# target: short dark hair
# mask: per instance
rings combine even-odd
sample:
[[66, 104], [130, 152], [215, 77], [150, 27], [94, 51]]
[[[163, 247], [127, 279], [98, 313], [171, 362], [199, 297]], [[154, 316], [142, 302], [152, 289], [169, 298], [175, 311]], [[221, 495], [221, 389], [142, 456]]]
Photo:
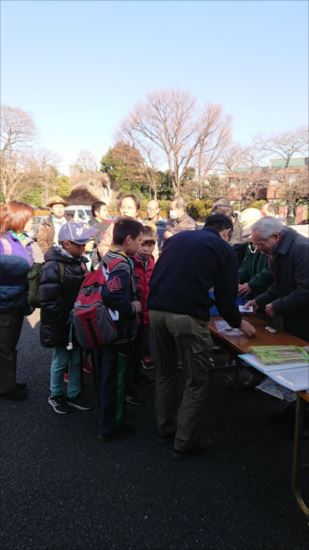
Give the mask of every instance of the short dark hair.
[[117, 222], [115, 223], [113, 231], [113, 244], [118, 245], [122, 245], [124, 242], [127, 236], [131, 236], [135, 240], [143, 231], [143, 225], [139, 222], [132, 218], [119, 218]]
[[127, 193], [122, 195], [121, 195], [118, 200], [118, 209], [120, 208], [122, 201], [126, 198], [131, 198], [135, 204], [136, 206], [136, 210], [139, 211], [141, 206], [141, 204], [139, 199], [136, 194], [131, 193]]
[[231, 219], [231, 218], [224, 214], [220, 213], [218, 214], [212, 214], [210, 215], [206, 218], [204, 228], [212, 228], [218, 231], [219, 232], [225, 229], [228, 229], [233, 230], [233, 223]]
[[101, 201], [95, 201], [91, 206], [92, 216], [95, 217], [96, 212], [98, 212], [101, 208], [103, 206], [107, 206], [107, 204], [105, 202]]

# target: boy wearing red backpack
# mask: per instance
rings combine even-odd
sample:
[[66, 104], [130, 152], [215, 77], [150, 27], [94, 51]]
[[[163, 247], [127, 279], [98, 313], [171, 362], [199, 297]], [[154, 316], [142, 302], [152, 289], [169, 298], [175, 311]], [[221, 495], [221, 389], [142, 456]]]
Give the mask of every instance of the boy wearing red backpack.
[[102, 259], [103, 266], [100, 265], [99, 269], [105, 269], [108, 273], [108, 279], [102, 290], [103, 303], [112, 310], [117, 312], [118, 318], [116, 322], [118, 337], [115, 343], [104, 345], [96, 355], [100, 376], [100, 397], [101, 413], [99, 435], [100, 441], [110, 441], [130, 435], [129, 430], [125, 430], [122, 424], [124, 401], [124, 392], [128, 343], [134, 339], [137, 330], [136, 317], [141, 310], [141, 303], [137, 299], [133, 270], [133, 262], [131, 258], [137, 251], [142, 240], [143, 225], [132, 218], [121, 218], [114, 224], [113, 235], [113, 245]]
[[[72, 345], [70, 315], [84, 275], [87, 269], [82, 255], [87, 241], [93, 237], [94, 229], [85, 227], [82, 223], [69, 222], [61, 226], [59, 233], [59, 246], [52, 246], [45, 254], [45, 262], [43, 266], [39, 289], [39, 297], [41, 309], [41, 318], [40, 333], [41, 345], [53, 349], [53, 353], [51, 367], [49, 404], [57, 414], [67, 414], [71, 407], [81, 410], [90, 410], [89, 406], [82, 400], [81, 393], [80, 349], [74, 341]], [[65, 391], [64, 378], [64, 372], [69, 364], [69, 378], [67, 392]]]

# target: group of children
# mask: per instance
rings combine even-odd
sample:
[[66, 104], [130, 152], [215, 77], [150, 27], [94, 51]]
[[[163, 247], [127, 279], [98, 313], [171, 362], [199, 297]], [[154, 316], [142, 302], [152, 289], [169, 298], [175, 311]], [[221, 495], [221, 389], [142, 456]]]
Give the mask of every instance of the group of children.
[[[153, 251], [156, 243], [156, 235], [153, 229], [131, 218], [121, 218], [114, 224], [112, 245], [99, 264], [98, 269], [107, 269], [109, 274], [102, 292], [102, 298], [105, 305], [112, 310], [118, 312], [117, 328], [118, 336], [116, 342], [93, 351], [92, 356], [98, 376], [98, 391], [100, 399], [100, 417], [99, 438], [105, 441], [126, 435], [122, 424], [125, 395], [127, 401], [132, 404], [141, 404], [134, 392], [134, 385], [140, 381], [142, 362], [149, 363], [149, 348], [147, 299], [149, 292], [149, 282], [154, 265]], [[71, 407], [85, 411], [90, 410], [90, 405], [83, 399], [81, 380], [81, 360], [82, 352], [72, 334], [72, 326], [70, 316], [83, 278], [87, 270], [87, 261], [84, 254], [86, 244], [94, 235], [94, 230], [79, 223], [69, 222], [61, 227], [59, 234], [59, 245], [51, 247], [46, 254], [40, 281], [39, 294], [41, 310], [40, 336], [42, 345], [53, 349], [51, 368], [49, 404], [57, 414], [67, 414]], [[68, 368], [67, 390], [63, 376]]]

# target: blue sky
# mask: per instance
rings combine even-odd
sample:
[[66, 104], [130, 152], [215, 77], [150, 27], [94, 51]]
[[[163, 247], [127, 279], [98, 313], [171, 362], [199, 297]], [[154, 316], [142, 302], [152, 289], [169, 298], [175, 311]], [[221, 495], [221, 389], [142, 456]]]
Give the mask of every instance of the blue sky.
[[67, 166], [75, 160], [81, 150], [91, 150], [98, 160], [114, 142], [115, 133], [122, 119], [127, 116], [137, 102], [143, 101], [151, 91], [166, 89], [178, 89], [191, 93], [202, 104], [208, 102], [220, 103], [225, 113], [233, 117], [233, 135], [235, 140], [244, 144], [249, 143], [253, 135], [260, 131], [269, 133], [292, 129], [308, 123], [308, 4], [305, 0], [281, 1], [123, 1], [27, 1], [1, 0], [1, 25], [2, 29], [1, 50], [1, 103], [24, 109], [32, 115], [39, 132], [39, 145], [52, 150], [62, 158], [61, 170], [67, 171]]

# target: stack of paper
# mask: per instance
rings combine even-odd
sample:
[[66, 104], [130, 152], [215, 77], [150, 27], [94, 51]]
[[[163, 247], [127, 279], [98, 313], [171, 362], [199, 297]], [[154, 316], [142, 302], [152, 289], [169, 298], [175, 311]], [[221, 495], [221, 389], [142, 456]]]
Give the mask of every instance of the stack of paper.
[[303, 363], [297, 363], [269, 364], [265, 364], [253, 354], [243, 354], [239, 356], [243, 361], [252, 366], [282, 386], [293, 391], [301, 391], [309, 389], [309, 366], [308, 361], [303, 361]]

